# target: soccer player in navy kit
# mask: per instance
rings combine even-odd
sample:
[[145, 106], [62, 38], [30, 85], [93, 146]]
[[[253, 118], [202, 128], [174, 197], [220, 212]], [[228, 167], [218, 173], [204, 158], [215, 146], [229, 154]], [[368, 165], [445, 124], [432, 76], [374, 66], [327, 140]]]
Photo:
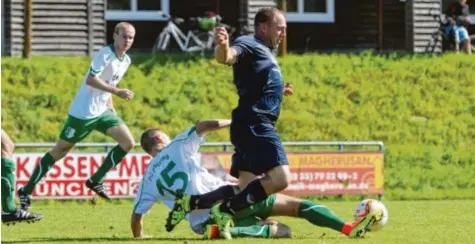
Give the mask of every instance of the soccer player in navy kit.
[[269, 195], [282, 191], [290, 184], [291, 178], [287, 158], [279, 136], [275, 128], [275, 124], [279, 116], [283, 94], [292, 96], [293, 92], [290, 85], [284, 86], [283, 78], [278, 64], [273, 52], [279, 45], [282, 39], [286, 34], [286, 20], [283, 13], [275, 8], [264, 8], [259, 10], [254, 19], [255, 36], [243, 36], [236, 39], [232, 46], [229, 46], [229, 36], [224, 28], [217, 28], [217, 46], [215, 54], [216, 59], [219, 63], [233, 66], [233, 76], [239, 97], [238, 106], [232, 111], [231, 141], [236, 148], [232, 158], [231, 175], [238, 178], [240, 187], [242, 191], [212, 208], [211, 213], [223, 235], [227, 238], [227, 231], [233, 213], [265, 200]]
[[268, 195], [284, 190], [290, 184], [291, 178], [287, 158], [279, 136], [275, 128], [275, 124], [279, 116], [283, 94], [289, 95], [294, 94], [290, 86], [284, 87], [282, 74], [273, 53], [280, 43], [282, 39], [286, 34], [286, 21], [282, 12], [274, 8], [264, 8], [257, 13], [254, 21], [255, 29], [255, 36], [243, 36], [236, 39], [232, 46], [229, 46], [228, 36], [224, 28], [217, 29], [217, 37], [216, 60], [220, 63], [233, 66], [233, 75], [239, 98], [238, 106], [232, 111], [231, 141], [236, 148], [232, 158], [231, 175], [239, 178], [242, 191], [235, 196], [226, 200], [218, 207], [213, 208], [212, 216], [227, 219], [226, 215], [241, 210], [266, 199]]
[[[284, 86], [283, 78], [278, 64], [273, 54], [283, 38], [286, 34], [286, 21], [283, 13], [275, 8], [263, 8], [258, 11], [254, 20], [255, 36], [244, 36], [237, 38], [230, 47], [229, 42], [229, 36], [225, 28], [220, 27], [216, 28], [216, 41], [215, 58], [221, 64], [232, 65], [234, 80], [239, 97], [238, 106], [232, 111], [232, 120], [230, 128], [231, 140], [235, 148], [232, 159], [231, 174], [239, 179], [239, 192], [231, 185], [221, 187], [211, 192], [201, 195], [183, 196], [176, 199], [174, 207], [167, 220], [167, 230], [172, 230], [191, 210], [211, 208], [210, 215], [218, 226], [221, 236], [227, 239], [231, 239], [230, 228], [234, 213], [250, 207], [267, 199], [269, 195], [282, 191], [290, 184], [291, 178], [287, 158], [279, 136], [275, 128], [275, 124], [279, 116], [283, 95], [293, 95], [292, 85], [288, 84]], [[379, 217], [379, 213], [370, 212], [352, 228], [363, 229]], [[349, 236], [359, 236], [358, 230]], [[223, 200], [220, 204], [215, 204], [218, 200]]]
[[274, 56], [273, 52], [286, 34], [286, 21], [283, 13], [275, 8], [264, 8], [259, 10], [254, 19], [255, 31], [255, 36], [244, 36], [237, 38], [232, 46], [229, 45], [229, 36], [225, 28], [220, 27], [216, 28], [216, 41], [215, 58], [219, 63], [233, 66], [234, 80], [239, 96], [238, 106], [232, 111], [231, 140], [236, 149], [232, 159], [231, 174], [239, 179], [239, 186], [241, 190], [238, 194], [231, 186], [224, 186], [212, 192], [199, 196], [185, 196], [182, 201], [178, 199], [167, 221], [167, 225], [175, 226], [190, 209], [205, 208], [218, 200], [225, 199], [220, 205], [214, 205], [210, 214], [217, 224], [223, 237], [230, 239], [229, 228], [233, 213], [265, 200], [270, 195], [283, 190], [290, 184], [291, 178], [287, 158], [278, 134], [275, 129], [275, 123], [279, 117], [282, 98], [283, 95], [293, 95], [291, 84], [284, 86], [280, 68]]

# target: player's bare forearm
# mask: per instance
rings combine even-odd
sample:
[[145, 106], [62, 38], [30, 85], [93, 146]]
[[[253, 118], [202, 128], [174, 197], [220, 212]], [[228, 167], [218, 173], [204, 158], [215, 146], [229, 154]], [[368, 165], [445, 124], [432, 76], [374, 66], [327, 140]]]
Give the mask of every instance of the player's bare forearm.
[[226, 64], [228, 54], [229, 50], [229, 45], [225, 46], [217, 45], [215, 48], [215, 58], [218, 63], [222, 64]]
[[133, 213], [131, 217], [131, 227], [133, 235], [136, 238], [142, 238], [144, 237], [143, 228], [143, 216], [144, 215], [140, 214]]
[[231, 124], [231, 120], [206, 120], [208, 121], [203, 121], [198, 123], [196, 126], [196, 130], [199, 136], [200, 135], [201, 136], [205, 134], [206, 133], [210, 132], [229, 127]]
[[222, 45], [217, 45], [215, 49], [215, 58], [217, 62], [222, 64], [231, 65], [235, 63], [236, 57], [236, 50], [230, 47], [228, 46], [230, 45], [220, 46]]
[[110, 109], [114, 110], [113, 102], [112, 97], [113, 96], [111, 96], [108, 101], [107, 103], [107, 107]]
[[112, 86], [109, 85], [98, 77], [93, 75], [89, 75], [86, 81], [86, 84], [90, 86], [103, 91], [108, 92], [112, 94], [115, 94], [119, 91], [118, 90], [116, 87]]

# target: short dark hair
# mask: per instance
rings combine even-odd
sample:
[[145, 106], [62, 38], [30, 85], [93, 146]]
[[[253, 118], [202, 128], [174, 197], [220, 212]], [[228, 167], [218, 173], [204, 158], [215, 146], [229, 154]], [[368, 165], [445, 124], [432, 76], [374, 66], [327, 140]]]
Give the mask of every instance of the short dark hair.
[[259, 24], [266, 23], [277, 13], [282, 13], [282, 11], [274, 7], [267, 7], [259, 9], [255, 16], [254, 21], [254, 28], [257, 28]]
[[141, 136], [140, 143], [141, 146], [145, 152], [150, 153], [151, 149], [157, 145], [156, 137], [156, 133], [161, 131], [160, 129], [156, 128], [151, 128], [144, 131]]

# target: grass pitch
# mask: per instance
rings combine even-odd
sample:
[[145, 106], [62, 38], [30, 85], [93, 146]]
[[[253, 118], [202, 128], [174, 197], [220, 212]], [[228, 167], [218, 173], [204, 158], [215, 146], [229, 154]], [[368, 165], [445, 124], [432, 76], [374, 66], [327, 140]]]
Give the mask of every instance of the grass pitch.
[[[100, 203], [94, 207], [85, 202], [65, 202], [51, 201], [47, 202], [35, 201], [31, 211], [42, 212], [45, 216], [42, 221], [32, 224], [17, 224], [13, 226], [2, 225], [1, 235], [2, 243], [74, 243], [78, 244], [91, 243], [225, 243], [221, 240], [207, 241], [201, 240], [201, 236], [193, 233], [185, 221], [178, 226], [172, 233], [167, 233], [164, 228], [165, 220], [168, 210], [164, 205], [160, 204], [155, 205], [150, 213], [145, 216], [144, 224], [145, 234], [153, 236], [149, 239], [138, 240], [132, 239], [129, 223], [133, 202], [128, 200], [122, 200], [111, 203]], [[368, 233], [364, 239], [350, 239], [332, 230], [314, 226], [304, 220], [284, 217], [275, 218], [291, 227], [293, 231], [292, 239], [265, 240], [247, 239], [233, 239], [232, 243], [241, 244], [259, 241], [259, 243], [294, 243], [298, 244], [311, 243], [416, 243], [474, 243], [475, 225], [475, 200], [466, 200], [454, 201], [446, 200], [444, 201], [391, 201], [385, 202], [389, 212], [389, 222], [381, 232]], [[322, 203], [330, 207], [335, 213], [349, 220], [357, 201], [330, 201]]]

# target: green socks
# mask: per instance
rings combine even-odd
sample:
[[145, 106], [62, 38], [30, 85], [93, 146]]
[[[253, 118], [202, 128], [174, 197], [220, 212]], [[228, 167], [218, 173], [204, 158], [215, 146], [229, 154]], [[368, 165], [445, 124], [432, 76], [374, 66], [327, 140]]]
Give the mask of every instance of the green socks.
[[97, 183], [101, 183], [105, 177], [105, 176], [109, 170], [110, 170], [120, 163], [127, 153], [127, 152], [118, 145], [112, 149], [108, 154], [106, 158], [102, 164], [92, 177], [90, 179], [92, 182]]
[[300, 218], [306, 219], [311, 223], [318, 226], [330, 228], [339, 232], [341, 232], [345, 221], [339, 217], [334, 214], [330, 209], [325, 206], [314, 203], [310, 201], [303, 201], [300, 205], [298, 214]]
[[5, 158], [1, 158], [1, 194], [2, 208], [2, 212], [8, 213], [12, 213], [16, 210], [16, 206], [14, 201], [15, 197], [15, 191], [14, 193], [15, 185], [15, 163], [11, 159]]
[[[298, 214], [299, 218], [302, 218], [307, 220], [311, 223], [318, 226], [330, 228], [339, 232], [341, 232], [346, 221], [335, 215], [335, 213], [325, 206], [314, 203], [310, 201], [303, 201], [300, 205]], [[250, 225], [246, 227], [234, 227], [230, 229], [231, 235], [234, 237], [252, 237], [269, 238], [271, 234], [271, 225], [265, 225], [261, 226], [259, 225]]]
[[56, 161], [52, 156], [50, 153], [46, 153], [41, 160], [39, 164], [35, 167], [34, 171], [29, 180], [27, 185], [23, 188], [26, 193], [31, 195], [35, 186], [44, 176], [49, 170], [51, 167]]
[[269, 225], [250, 225], [252, 226], [242, 227], [236, 227], [230, 228], [230, 232], [233, 238], [234, 237], [251, 237], [266, 238], [270, 238], [271, 236], [271, 226]]

